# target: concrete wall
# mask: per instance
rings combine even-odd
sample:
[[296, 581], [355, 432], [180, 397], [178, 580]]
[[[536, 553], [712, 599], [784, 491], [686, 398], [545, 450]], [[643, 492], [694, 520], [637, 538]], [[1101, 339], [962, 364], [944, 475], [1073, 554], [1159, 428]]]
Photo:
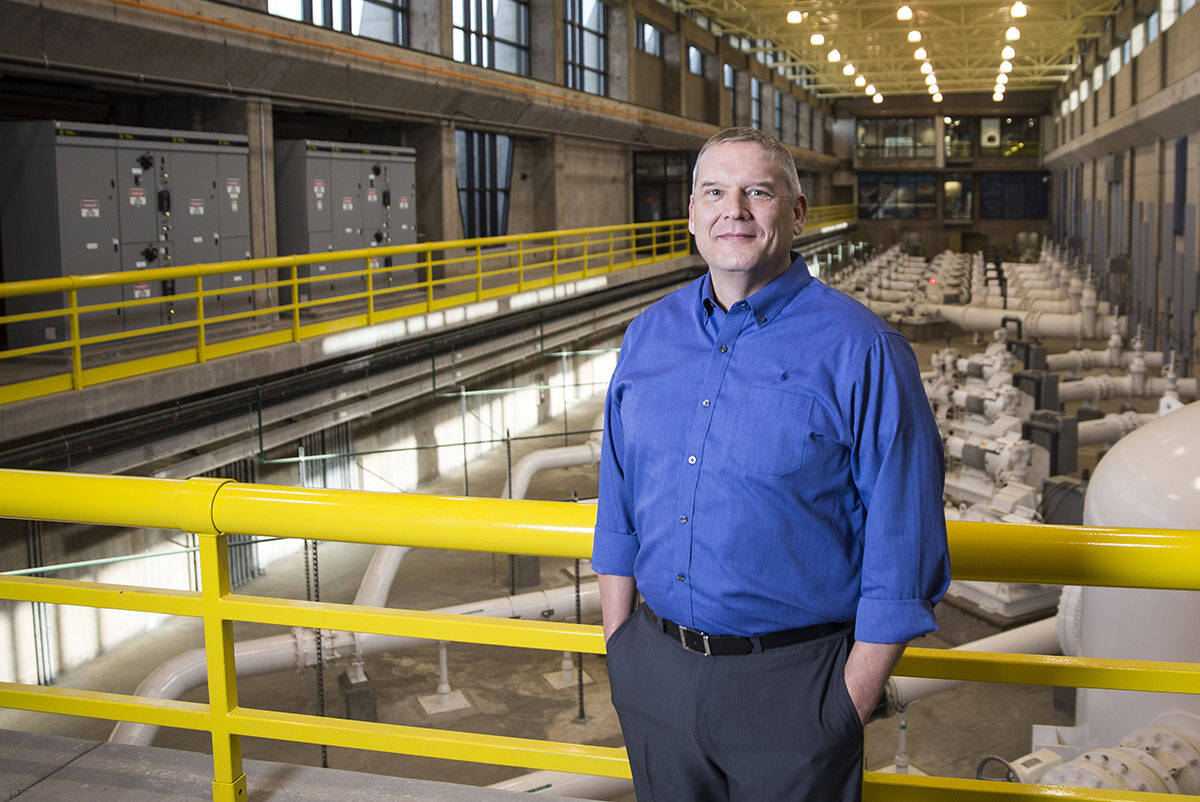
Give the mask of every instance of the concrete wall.
[[[1175, 349], [1178, 368], [1193, 376], [1200, 347], [1200, 290], [1200, 204], [1197, 161], [1200, 156], [1200, 57], [1195, 43], [1200, 35], [1200, 7], [1193, 7], [1087, 98], [1073, 114], [1052, 116], [1054, 146], [1044, 161], [1055, 174], [1055, 186], [1065, 186], [1072, 195], [1068, 204], [1053, 203], [1052, 229], [1077, 247], [1078, 259], [1091, 266], [1113, 302], [1130, 313], [1132, 323], [1143, 328], [1149, 349]], [[1052, 107], [1058, 110], [1063, 99], [1092, 71], [1088, 68], [1122, 41], [1123, 27], [1101, 42], [1055, 96]], [[1176, 143], [1183, 139], [1187, 154], [1184, 198], [1176, 199]], [[1121, 13], [1127, 28], [1141, 20], [1128, 5]], [[1112, 257], [1128, 256], [1129, 267], [1110, 271]], [[1073, 173], [1083, 173], [1079, 199], [1074, 199]], [[1182, 202], [1182, 230], [1176, 231], [1177, 202]]]

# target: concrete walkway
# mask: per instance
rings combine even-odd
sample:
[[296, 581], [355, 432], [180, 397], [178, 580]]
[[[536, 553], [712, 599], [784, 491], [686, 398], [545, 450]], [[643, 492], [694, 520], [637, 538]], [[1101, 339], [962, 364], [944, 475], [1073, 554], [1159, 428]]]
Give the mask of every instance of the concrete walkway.
[[[34, 802], [41, 799], [48, 802], [118, 800], [125, 802], [170, 802], [211, 799], [212, 761], [207, 755], [179, 750], [111, 744], [50, 735], [0, 730], [0, 798]], [[244, 765], [250, 802], [374, 802], [383, 799], [399, 802], [512, 802], [527, 795], [492, 789], [258, 760], [245, 760]], [[538, 797], [549, 802], [563, 802], [563, 797]]]

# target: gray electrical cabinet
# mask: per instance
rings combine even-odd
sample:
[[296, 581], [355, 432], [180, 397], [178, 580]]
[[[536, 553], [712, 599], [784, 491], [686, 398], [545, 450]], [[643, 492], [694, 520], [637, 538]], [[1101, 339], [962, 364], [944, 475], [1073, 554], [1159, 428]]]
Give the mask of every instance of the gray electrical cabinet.
[[[276, 212], [280, 254], [309, 254], [407, 244], [416, 242], [415, 157], [414, 149], [309, 140], [280, 140], [275, 143]], [[318, 279], [299, 286], [300, 301], [312, 301], [365, 291], [367, 282], [361, 277], [338, 277], [345, 273], [363, 269], [363, 262], [341, 262], [307, 264], [299, 269], [299, 278]], [[410, 256], [371, 260], [374, 267], [397, 267], [413, 262]], [[377, 281], [375, 287], [401, 281], [390, 270]], [[291, 302], [288, 287], [280, 289], [284, 302]], [[291, 271], [282, 271], [280, 279], [288, 278]], [[406, 281], [412, 282], [411, 270]]]
[[[245, 192], [248, 169], [247, 137], [235, 135], [43, 121], [0, 123], [0, 224], [4, 278], [8, 281], [137, 270], [249, 258], [249, 211]], [[194, 280], [139, 282], [80, 293], [79, 305], [148, 301], [125, 309], [95, 311], [80, 315], [80, 334], [85, 337], [194, 320], [196, 302], [169, 296], [194, 291]], [[44, 344], [69, 337], [69, 323], [65, 317], [9, 325], [9, 347]], [[43, 296], [6, 299], [8, 315], [66, 306], [66, 295], [54, 300]], [[206, 318], [250, 307], [249, 292], [206, 299]], [[222, 288], [223, 281], [213, 277], [205, 289]], [[224, 281], [235, 287], [235, 279], [225, 275]]]

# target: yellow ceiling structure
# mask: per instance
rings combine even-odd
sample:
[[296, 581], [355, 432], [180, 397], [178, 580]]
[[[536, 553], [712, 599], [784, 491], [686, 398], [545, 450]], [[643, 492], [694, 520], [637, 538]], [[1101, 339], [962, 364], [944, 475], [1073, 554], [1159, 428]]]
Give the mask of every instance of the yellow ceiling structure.
[[[673, 5], [703, 15], [719, 26], [721, 32], [752, 39], [751, 52], [766, 53], [768, 65], [805, 66], [815, 74], [815, 92], [829, 98], [862, 96], [870, 86], [885, 95], [931, 93], [927, 76], [931, 74], [941, 93], [992, 92], [999, 81], [1007, 90], [1050, 89], [1058, 86], [1074, 67], [1081, 43], [1094, 36], [1121, 0], [967, 0], [741, 0], [674, 0]], [[1011, 46], [1010, 67], [1002, 67], [1004, 47]], [[911, 18], [904, 21], [902, 5], [911, 12]], [[765, 40], [775, 47], [763, 47], [758, 40]], [[817, 33], [825, 40], [814, 44]], [[1011, 38], [1015, 27], [1020, 38]]]

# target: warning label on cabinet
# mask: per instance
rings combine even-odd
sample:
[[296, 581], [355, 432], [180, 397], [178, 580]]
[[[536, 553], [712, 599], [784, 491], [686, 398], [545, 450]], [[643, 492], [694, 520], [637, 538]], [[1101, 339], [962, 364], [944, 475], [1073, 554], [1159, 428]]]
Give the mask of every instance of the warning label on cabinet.
[[100, 218], [100, 205], [98, 200], [92, 199], [81, 199], [80, 206], [81, 217], [86, 218]]
[[354, 202], [352, 196], [346, 196], [342, 198], [342, 211], [353, 211], [354, 207]]
[[151, 296], [151, 292], [149, 283], [136, 283], [133, 287], [133, 294], [135, 299], [150, 298]]
[[229, 178], [226, 182], [226, 187], [227, 195], [235, 199], [241, 195], [241, 188], [240, 179], [236, 178]]
[[201, 216], [205, 214], [205, 206], [204, 199], [200, 198], [191, 198], [188, 203], [188, 214], [194, 216]]
[[367, 190], [366, 201], [370, 203], [378, 202], [378, 192], [375, 188], [371, 188]]
[[398, 209], [409, 209], [409, 200], [408, 196], [401, 195], [398, 199]]
[[146, 190], [144, 188], [136, 187], [129, 189], [129, 204], [132, 206], [146, 206], [147, 200]]

